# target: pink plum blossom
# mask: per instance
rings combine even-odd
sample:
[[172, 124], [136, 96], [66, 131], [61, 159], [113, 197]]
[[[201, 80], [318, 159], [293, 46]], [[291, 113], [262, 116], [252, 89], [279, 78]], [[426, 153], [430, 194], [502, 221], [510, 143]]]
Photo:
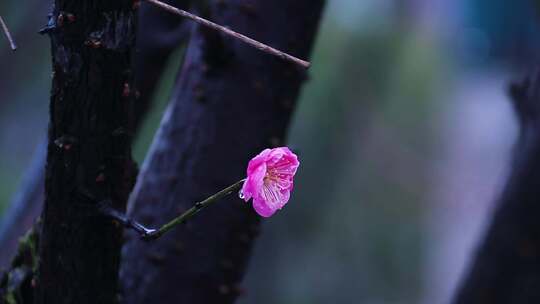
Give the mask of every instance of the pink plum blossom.
[[280, 147], [272, 149], [266, 149], [249, 161], [246, 178], [239, 196], [247, 202], [253, 197], [253, 207], [258, 214], [264, 217], [270, 217], [278, 210], [282, 208], [288, 201], [293, 187], [293, 178], [299, 166], [299, 162], [297, 156], [288, 147]]

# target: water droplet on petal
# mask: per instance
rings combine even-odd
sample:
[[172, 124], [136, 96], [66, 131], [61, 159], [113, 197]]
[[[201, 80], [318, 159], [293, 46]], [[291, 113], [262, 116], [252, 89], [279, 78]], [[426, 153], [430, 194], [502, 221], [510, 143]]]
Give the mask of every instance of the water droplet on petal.
[[245, 197], [244, 193], [243, 193], [241, 189], [239, 192], [239, 197], [240, 199], [244, 199]]

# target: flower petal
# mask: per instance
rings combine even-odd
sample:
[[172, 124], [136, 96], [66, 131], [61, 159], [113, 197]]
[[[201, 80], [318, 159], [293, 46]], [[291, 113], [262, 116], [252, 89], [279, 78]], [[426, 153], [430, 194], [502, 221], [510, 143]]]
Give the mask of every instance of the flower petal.
[[272, 216], [275, 212], [276, 210], [271, 209], [265, 202], [263, 199], [258, 198], [254, 198], [253, 201], [253, 207], [256, 212], [260, 215], [264, 217], [268, 217]]
[[280, 189], [276, 183], [265, 183], [262, 188], [259, 198], [263, 200], [269, 208], [275, 211], [282, 208], [288, 201], [290, 197], [290, 191]]
[[271, 151], [268, 157], [268, 170], [274, 171], [277, 174], [295, 175], [298, 167], [299, 163], [297, 156], [287, 147], [279, 147], [281, 148], [276, 148]]
[[254, 170], [263, 163], [266, 163], [268, 159], [269, 155], [271, 151], [270, 149], [265, 149], [260, 153], [248, 162], [247, 175], [249, 176], [253, 170]]
[[257, 167], [252, 167], [245, 182], [244, 183], [241, 191], [243, 198], [246, 202], [253, 197], [258, 197], [260, 190], [262, 187], [264, 182], [264, 178], [266, 174], [266, 165], [264, 162], [260, 162]]

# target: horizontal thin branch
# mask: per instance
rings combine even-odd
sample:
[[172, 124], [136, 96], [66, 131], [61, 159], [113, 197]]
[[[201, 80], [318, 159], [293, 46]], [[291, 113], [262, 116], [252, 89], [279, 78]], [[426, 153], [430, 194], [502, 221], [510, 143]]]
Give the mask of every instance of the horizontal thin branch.
[[306, 69], [310, 67], [310, 62], [298, 58], [284, 52], [271, 47], [258, 41], [236, 32], [226, 27], [217, 24], [200, 17], [157, 0], [145, 0], [145, 1], [176, 15], [187, 18], [207, 27], [211, 28], [235, 38], [247, 44], [264, 52], [278, 57], [301, 66]]
[[141, 235], [142, 238], [147, 237], [151, 234], [156, 230], [147, 228], [141, 224], [129, 218], [121, 212], [113, 208], [110, 200], [104, 200], [106, 201], [99, 202], [98, 205], [99, 210], [102, 214], [111, 218], [119, 222], [128, 228], [132, 229]]
[[176, 226], [185, 223], [200, 211], [205, 208], [218, 201], [224, 197], [234, 192], [237, 192], [242, 186], [245, 180], [240, 180], [232, 185], [220, 191], [200, 202], [198, 202], [192, 207], [161, 227], [157, 230], [152, 232], [151, 231], [147, 238], [154, 239], [158, 238]]
[[245, 178], [224, 189], [214, 194], [202, 201], [197, 203], [192, 207], [162, 226], [158, 229], [151, 229], [146, 227], [113, 208], [111, 202], [107, 200], [100, 202], [98, 206], [101, 213], [123, 224], [125, 227], [133, 230], [140, 234], [142, 239], [149, 240], [154, 240], [160, 238], [161, 236], [175, 227], [186, 222], [195, 216], [198, 212], [223, 198], [228, 195], [239, 190], [242, 186], [245, 180]]
[[18, 48], [17, 47], [6, 24], [1, 16], [0, 17], [0, 23], [7, 38], [10, 44], [11, 49], [14, 51]]

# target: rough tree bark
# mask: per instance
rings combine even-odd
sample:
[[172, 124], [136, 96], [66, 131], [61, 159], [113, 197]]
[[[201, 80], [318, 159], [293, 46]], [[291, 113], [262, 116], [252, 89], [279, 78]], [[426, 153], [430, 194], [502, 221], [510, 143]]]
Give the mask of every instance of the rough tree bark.
[[539, 202], [540, 194], [540, 71], [537, 71], [534, 75], [520, 84], [512, 85], [510, 92], [519, 119], [520, 129], [520, 134], [518, 142], [515, 148], [511, 174], [503, 192], [497, 209], [484, 241], [479, 248], [468, 275], [463, 282], [454, 299], [454, 304], [485, 304], [510, 303], [515, 304], [540, 303], [540, 206]]
[[131, 58], [135, 41], [136, 16], [132, 0], [107, 1], [101, 0], [76, 1], [72, 0], [57, 0], [46, 31], [51, 37], [53, 77], [51, 93], [49, 137], [45, 178], [45, 203], [42, 215], [42, 227], [39, 245], [39, 260], [34, 303], [117, 303], [118, 271], [123, 228], [98, 213], [97, 201], [108, 200], [117, 210], [123, 210], [135, 179], [135, 167], [131, 159], [130, 140], [132, 125], [133, 76]]
[[[248, 160], [266, 147], [281, 145], [302, 83], [306, 77], [306, 72], [294, 66], [210, 30], [196, 27], [189, 45], [184, 65], [173, 97], [152, 147], [150, 155], [145, 162], [130, 201], [130, 215], [150, 226], [157, 226], [207, 196], [243, 177]], [[124, 303], [134, 304], [139, 303], [233, 303], [240, 291], [239, 284], [243, 276], [253, 241], [259, 230], [259, 219], [248, 205], [233, 196], [206, 210], [191, 222], [152, 243], [144, 243], [132, 235], [124, 246], [121, 273]], [[302, 58], [309, 56], [323, 6], [324, 0], [270, 1], [256, 0], [248, 2], [237, 0], [209, 1], [207, 18]]]
[[[134, 56], [135, 72], [135, 83], [140, 95], [134, 107], [134, 128], [136, 133], [144, 118], [146, 113], [151, 106], [152, 96], [161, 74], [172, 52], [187, 39], [191, 26], [182, 19], [149, 5], [142, 4], [140, 9], [139, 22], [144, 25], [139, 27], [137, 31], [137, 51]], [[42, 209], [44, 198], [44, 181], [46, 157], [46, 139], [39, 148], [33, 161], [25, 175], [25, 179], [6, 212], [0, 224], [0, 269], [7, 268], [17, 250], [18, 240], [29, 230]], [[175, 0], [166, 2], [181, 8], [188, 8], [190, 0]]]

